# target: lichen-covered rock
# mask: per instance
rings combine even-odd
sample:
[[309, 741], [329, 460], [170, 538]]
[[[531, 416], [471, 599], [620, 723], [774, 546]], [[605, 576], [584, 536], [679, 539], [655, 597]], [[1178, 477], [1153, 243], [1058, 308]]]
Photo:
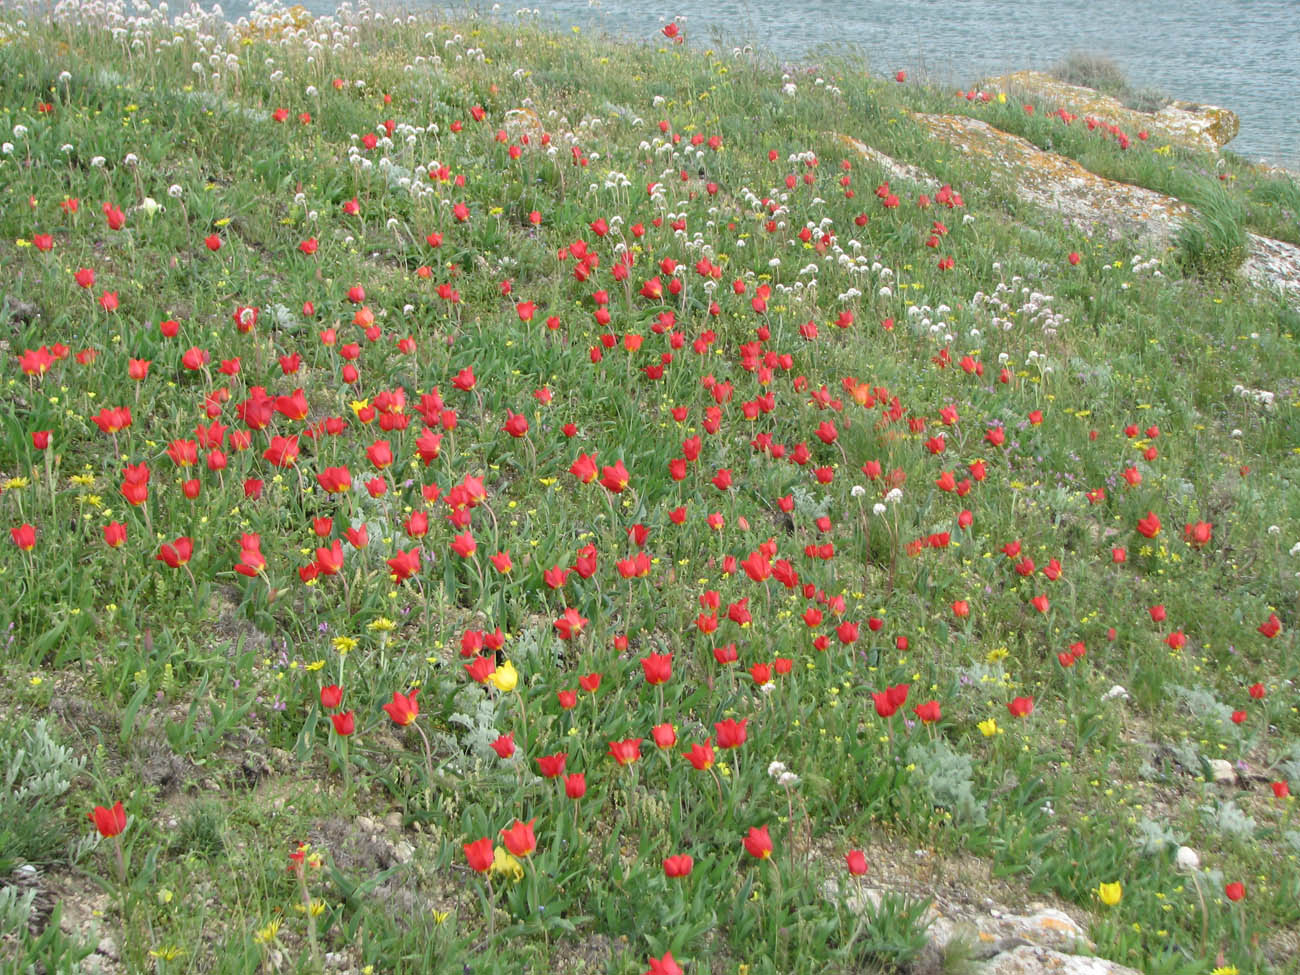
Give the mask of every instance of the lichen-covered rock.
[[1068, 951], [1090, 944], [1082, 927], [1063, 911], [1051, 908], [1040, 909], [1030, 914], [1017, 914], [995, 909], [981, 915], [949, 916], [941, 914], [935, 916], [930, 929], [931, 940], [943, 947], [955, 937], [963, 937], [972, 942], [978, 956], [981, 946], [1012, 945], [1022, 943]]
[[1145, 188], [1100, 177], [1066, 156], [1042, 150], [1029, 141], [967, 116], [916, 114], [915, 119], [935, 136], [959, 147], [995, 171], [1009, 176], [1018, 195], [1032, 203], [1061, 213], [1083, 231], [1113, 237], [1138, 236], [1160, 247], [1168, 246], [1191, 208], [1178, 200]]
[[1082, 116], [1091, 116], [1118, 126], [1133, 135], [1144, 129], [1165, 141], [1216, 151], [1238, 135], [1240, 121], [1236, 114], [1225, 108], [1174, 101], [1155, 113], [1141, 112], [1126, 106], [1118, 100], [1093, 89], [1068, 84], [1040, 71], [1020, 71], [986, 80], [981, 86], [984, 90], [999, 91], [1036, 104], [1047, 102]]
[[[1058, 212], [1086, 233], [1101, 233], [1111, 238], [1134, 237], [1160, 250], [1171, 247], [1180, 229], [1194, 211], [1180, 200], [1145, 188], [1100, 177], [1068, 157], [1040, 149], [1031, 142], [964, 115], [915, 114], [914, 118], [933, 134], [983, 161], [991, 171], [1005, 175], [1016, 193], [1027, 202]], [[1253, 284], [1283, 295], [1294, 304], [1300, 305], [1300, 247], [1250, 233], [1242, 272]]]
[[988, 961], [975, 964], [972, 968], [979, 975], [1139, 975], [1135, 970], [1106, 959], [1091, 956], [1066, 954], [1047, 948], [1031, 945], [1022, 945], [1011, 951], [1000, 953]]

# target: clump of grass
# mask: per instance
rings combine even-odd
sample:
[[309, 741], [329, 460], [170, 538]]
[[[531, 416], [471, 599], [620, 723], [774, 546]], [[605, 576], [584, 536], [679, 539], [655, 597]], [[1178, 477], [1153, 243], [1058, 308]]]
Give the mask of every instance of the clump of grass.
[[1049, 68], [1048, 73], [1067, 84], [1090, 88], [1120, 100], [1125, 106], [1137, 111], [1151, 113], [1158, 111], [1171, 102], [1169, 96], [1157, 88], [1151, 87], [1135, 88], [1130, 82], [1124, 69], [1114, 58], [1100, 53], [1075, 50]]
[[1247, 254], [1248, 239], [1244, 223], [1244, 211], [1237, 201], [1225, 193], [1217, 192], [1203, 195], [1195, 215], [1182, 226], [1176, 239], [1175, 261], [1185, 274], [1202, 278], [1221, 281], [1231, 279], [1243, 263]]

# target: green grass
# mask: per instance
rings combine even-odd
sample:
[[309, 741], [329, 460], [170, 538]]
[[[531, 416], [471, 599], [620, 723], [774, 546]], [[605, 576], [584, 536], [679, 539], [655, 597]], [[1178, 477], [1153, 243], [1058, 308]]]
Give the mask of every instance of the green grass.
[[[322, 971], [328, 955], [373, 971], [640, 971], [669, 952], [693, 973], [962, 969], [970, 946], [928, 954], [916, 849], [936, 884], [978, 870], [1011, 907], [1048, 897], [1085, 920], [1098, 954], [1152, 972], [1285, 971], [1293, 947], [1300, 826], [1269, 784], [1300, 781], [1294, 625], [1300, 527], [1297, 311], [1234, 277], [1245, 227], [1282, 236], [1296, 184], [1182, 150], [1116, 146], [1016, 106], [961, 106], [1106, 174], [1172, 192], [1199, 208], [1177, 251], [1154, 253], [1065, 229], [961, 151], [934, 141], [909, 113], [950, 107], [951, 94], [875, 79], [848, 61], [784, 77], [763, 56], [735, 58], [657, 37], [640, 47], [491, 18], [304, 24], [311, 47], [268, 20], [241, 36], [215, 24], [137, 25], [138, 46], [93, 22], [0, 22], [0, 118], [13, 151], [0, 158], [5, 394], [0, 403], [0, 513], [12, 537], [0, 550], [0, 772], [44, 717], [43, 763], [65, 769], [0, 835], [0, 864], [35, 864], [66, 925], [10, 932], [26, 966], [68, 967], [111, 932], [127, 971]], [[534, 825], [537, 849], [478, 875], [463, 848], [485, 836], [496, 847], [516, 820]], [[859, 848], [887, 898], [865, 914], [826, 893]], [[899, 182], [845, 147], [844, 133], [933, 174], [961, 197]], [[126, 831], [99, 840], [86, 813], [122, 800]], [[399, 725], [382, 706], [417, 687], [418, 717]], [[562, 753], [579, 801], [536, 762]], [[1242, 770], [1233, 790], [1206, 781], [1214, 758]], [[904, 685], [907, 703], [886, 719], [872, 696]], [[1204, 870], [1178, 873], [1175, 844], [1197, 848]], [[639, 761], [618, 765], [610, 744], [642, 738]], [[698, 771], [683, 755], [709, 739], [716, 764]], [[742, 841], [765, 826], [773, 852], [755, 858]], [[94, 420], [125, 406], [132, 422], [108, 434]], [[691, 854], [689, 876], [665, 877], [663, 859]], [[745, 742], [725, 750], [718, 736], [742, 720]], [[912, 708], [933, 700], [942, 716], [926, 725]], [[1107, 907], [1097, 887], [1115, 881], [1124, 897]], [[648, 682], [663, 654], [672, 676]]]

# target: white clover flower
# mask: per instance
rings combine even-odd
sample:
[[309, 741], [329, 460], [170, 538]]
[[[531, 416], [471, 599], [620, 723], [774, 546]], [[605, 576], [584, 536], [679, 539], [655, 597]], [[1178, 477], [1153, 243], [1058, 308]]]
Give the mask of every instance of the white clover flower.
[[1298, 542], [1289, 550], [1289, 554], [1293, 557], [1297, 557], [1300, 556], [1300, 542]]
[[124, 157], [123, 164], [129, 167], [134, 167], [138, 165], [139, 159], [137, 155], [133, 152], [128, 154]]
[[20, 124], [16, 124], [13, 128], [13, 135], [15, 139], [22, 139], [27, 135], [28, 131], [27, 126]]
[[787, 766], [781, 761], [774, 760], [769, 765], [767, 769], [767, 773], [771, 778], [776, 778], [787, 771]]
[[72, 144], [64, 144], [60, 146], [60, 152], [66, 154], [67, 154], [73, 151], [74, 147]]
[[0, 143], [0, 154], [7, 155], [12, 155], [14, 151], [14, 145], [9, 142]]
[[181, 185], [177, 184], [172, 184], [167, 191], [168, 196], [174, 199], [180, 199], [183, 195], [184, 191]]
[[884, 503], [878, 502], [873, 505], [873, 513], [878, 516], [882, 516], [888, 511], [887, 507]]
[[72, 77], [71, 73], [65, 70], [58, 75], [58, 82], [66, 84], [71, 81]]
[[858, 498], [865, 496], [867, 490], [861, 485], [853, 485], [850, 491], [851, 497]]
[[1238, 428], [1234, 428], [1230, 433], [1230, 439], [1239, 439], [1243, 437], [1243, 431]]
[[903, 493], [900, 488], [895, 487], [888, 492], [884, 499], [887, 504], [892, 504], [896, 503], [902, 499]]
[[1275, 536], [1280, 535], [1281, 529], [1279, 525], [1273, 524], [1268, 527], [1267, 531], [1269, 535]]
[[[792, 789], [800, 784], [800, 778], [797, 774], [788, 771], [782, 773], [777, 779], [778, 786], [788, 789]], [[768, 687], [773, 685], [764, 685]]]
[[312, 98], [317, 98], [318, 92], [317, 88], [313, 85], [309, 85], [307, 88], [305, 93], [307, 97]]
[[90, 160], [90, 165], [94, 168], [102, 168], [106, 165], [106, 161], [105, 157], [97, 155]]

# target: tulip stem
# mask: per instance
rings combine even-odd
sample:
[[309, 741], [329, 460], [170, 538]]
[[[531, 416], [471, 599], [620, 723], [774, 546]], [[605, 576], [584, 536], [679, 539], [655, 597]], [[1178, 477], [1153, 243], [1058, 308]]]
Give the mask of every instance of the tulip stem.
[[1203, 893], [1200, 884], [1198, 875], [1193, 871], [1192, 876], [1193, 884], [1197, 897], [1202, 917], [1201, 948], [1201, 954], [1203, 955], [1207, 952], [1208, 938], [1208, 932], [1209, 920]]
[[433, 780], [433, 774], [432, 753], [431, 744], [426, 734], [418, 723], [412, 722], [421, 738], [424, 746], [426, 771], [426, 787], [432, 794]]

